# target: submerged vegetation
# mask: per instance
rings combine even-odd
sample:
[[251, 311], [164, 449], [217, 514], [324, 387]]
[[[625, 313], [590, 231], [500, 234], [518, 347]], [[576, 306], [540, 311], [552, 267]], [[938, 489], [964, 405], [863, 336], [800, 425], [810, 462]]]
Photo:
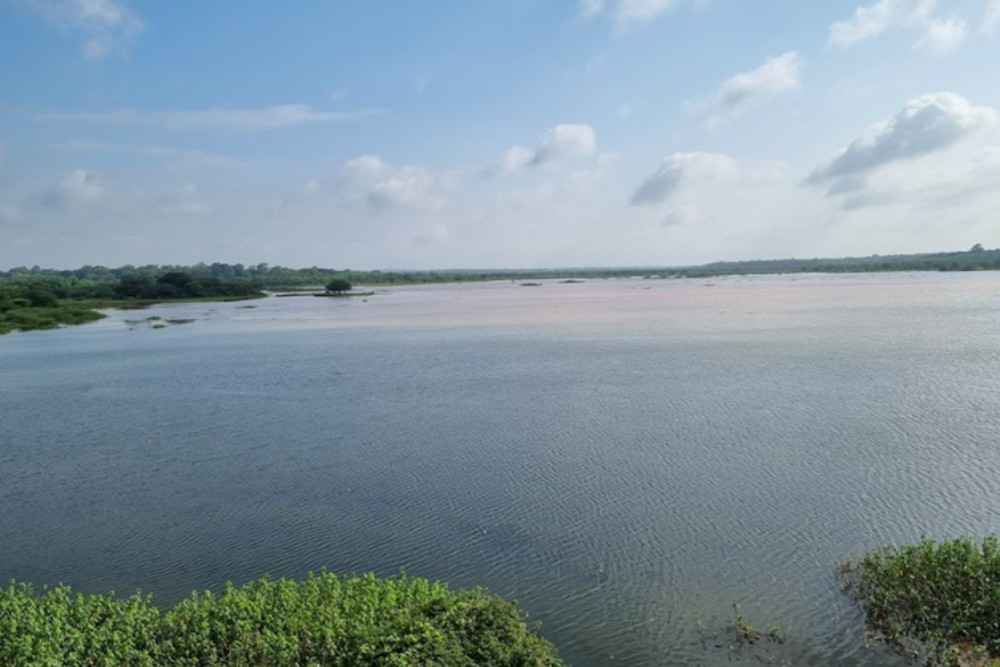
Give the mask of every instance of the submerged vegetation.
[[454, 666], [561, 666], [553, 647], [526, 624], [524, 614], [510, 603], [479, 589], [453, 590], [440, 583], [403, 575], [382, 580], [371, 575], [340, 577], [324, 571], [298, 581], [265, 577], [240, 587], [227, 584], [220, 593], [198, 592], [163, 613], [152, 605], [150, 597], [137, 594], [120, 600], [112, 594], [83, 595], [61, 585], [36, 595], [28, 584], [12, 583], [0, 590], [0, 664], [16, 666], [52, 665], [215, 666], [273, 667], [382, 665], [400, 667], [423, 665]]
[[996, 537], [988, 537], [979, 544], [968, 538], [939, 542], [925, 538], [915, 545], [882, 548], [869, 553], [857, 562], [847, 563], [843, 569], [846, 588], [864, 607], [868, 624], [875, 635], [900, 652], [915, 656], [924, 656], [931, 664], [952, 665], [1000, 665], [1000, 546]]

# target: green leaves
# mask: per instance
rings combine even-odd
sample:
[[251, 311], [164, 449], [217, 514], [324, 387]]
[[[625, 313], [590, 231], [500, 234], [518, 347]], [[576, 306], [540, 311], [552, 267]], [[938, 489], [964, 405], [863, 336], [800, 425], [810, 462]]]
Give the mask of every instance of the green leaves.
[[220, 593], [196, 592], [163, 614], [139, 593], [121, 600], [112, 595], [75, 595], [64, 585], [35, 594], [30, 585], [12, 582], [0, 591], [0, 664], [29, 667], [56, 665], [135, 666], [177, 665], [194, 667], [231, 666], [262, 667], [383, 665], [405, 667], [413, 665], [466, 666], [561, 666], [552, 646], [527, 626], [523, 613], [509, 603], [480, 589], [453, 591], [441, 583], [403, 576], [380, 580], [372, 575], [340, 577], [324, 571], [297, 581], [264, 577], [237, 588], [227, 583]]
[[859, 562], [846, 565], [848, 589], [865, 606], [868, 624], [897, 649], [910, 651], [914, 643], [919, 644], [932, 661], [942, 664], [954, 664], [965, 657], [956, 647], [961, 646], [965, 653], [974, 652], [1000, 658], [1000, 545], [994, 535], [978, 544], [966, 537], [939, 543], [924, 537], [918, 544], [892, 548], [882, 548], [865, 555]]

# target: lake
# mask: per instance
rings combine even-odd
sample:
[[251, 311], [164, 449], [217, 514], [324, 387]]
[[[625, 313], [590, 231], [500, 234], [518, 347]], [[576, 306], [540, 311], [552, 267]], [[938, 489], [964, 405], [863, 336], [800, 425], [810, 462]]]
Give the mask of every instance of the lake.
[[322, 567], [338, 572], [407, 573], [490, 590], [518, 601], [571, 665], [728, 665], [726, 626], [735, 601], [755, 626], [783, 625], [786, 643], [773, 649], [781, 660], [814, 666], [903, 665], [905, 661], [864, 647], [862, 615], [838, 589], [836, 565], [877, 546], [1000, 531], [1000, 273], [981, 272], [603, 280], [524, 287], [511, 282], [391, 288], [364, 299], [272, 298], [248, 302], [173, 304], [113, 313], [105, 320], [81, 327], [0, 336], [0, 581], [65, 582], [82, 591], [148, 592], [164, 607], [196, 590], [269, 574], [296, 578]]

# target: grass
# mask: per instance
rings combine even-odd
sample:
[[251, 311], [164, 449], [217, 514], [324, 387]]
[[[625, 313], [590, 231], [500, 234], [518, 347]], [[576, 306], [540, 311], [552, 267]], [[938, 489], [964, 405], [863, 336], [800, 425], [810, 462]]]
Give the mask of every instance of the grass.
[[220, 593], [197, 592], [163, 613], [152, 604], [150, 596], [83, 595], [61, 585], [36, 595], [29, 585], [12, 582], [0, 591], [0, 664], [15, 667], [70, 665], [213, 667], [378, 666], [406, 667], [427, 664], [441, 667], [506, 666], [561, 666], [553, 647], [526, 624], [525, 616], [513, 605], [480, 589], [453, 590], [440, 583], [403, 575], [382, 579], [369, 575], [342, 577], [323, 571], [299, 581], [264, 577], [237, 588], [228, 583]]
[[1000, 545], [995, 535], [978, 543], [967, 537], [939, 542], [925, 538], [917, 544], [883, 548], [870, 552], [857, 562], [847, 563], [843, 568], [845, 587], [864, 607], [868, 625], [875, 634], [899, 652], [926, 659], [932, 665], [1000, 665]]
[[101, 319], [106, 316], [83, 305], [71, 303], [50, 307], [15, 307], [0, 313], [0, 334], [5, 334], [17, 330], [25, 331], [56, 328], [66, 325], [81, 324]]

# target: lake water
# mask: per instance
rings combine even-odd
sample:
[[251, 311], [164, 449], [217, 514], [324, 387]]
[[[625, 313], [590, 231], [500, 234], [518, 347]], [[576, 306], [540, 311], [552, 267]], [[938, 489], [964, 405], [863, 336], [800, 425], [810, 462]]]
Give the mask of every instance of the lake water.
[[891, 655], [865, 648], [861, 614], [837, 589], [836, 565], [880, 545], [1000, 531], [1000, 273], [925, 273], [662, 280], [616, 280], [523, 287], [510, 282], [387, 289], [367, 299], [275, 298], [239, 303], [169, 305], [118, 313], [90, 326], [0, 336], [0, 581], [65, 582], [82, 591], [150, 592], [165, 607], [192, 591], [270, 574], [295, 578], [322, 567], [338, 572], [411, 573], [462, 586], [483, 585], [518, 602], [576, 667], [729, 664], [724, 627], [737, 600], [748, 621], [764, 627], [781, 622], [788, 639], [776, 655], [794, 665], [904, 665]]

